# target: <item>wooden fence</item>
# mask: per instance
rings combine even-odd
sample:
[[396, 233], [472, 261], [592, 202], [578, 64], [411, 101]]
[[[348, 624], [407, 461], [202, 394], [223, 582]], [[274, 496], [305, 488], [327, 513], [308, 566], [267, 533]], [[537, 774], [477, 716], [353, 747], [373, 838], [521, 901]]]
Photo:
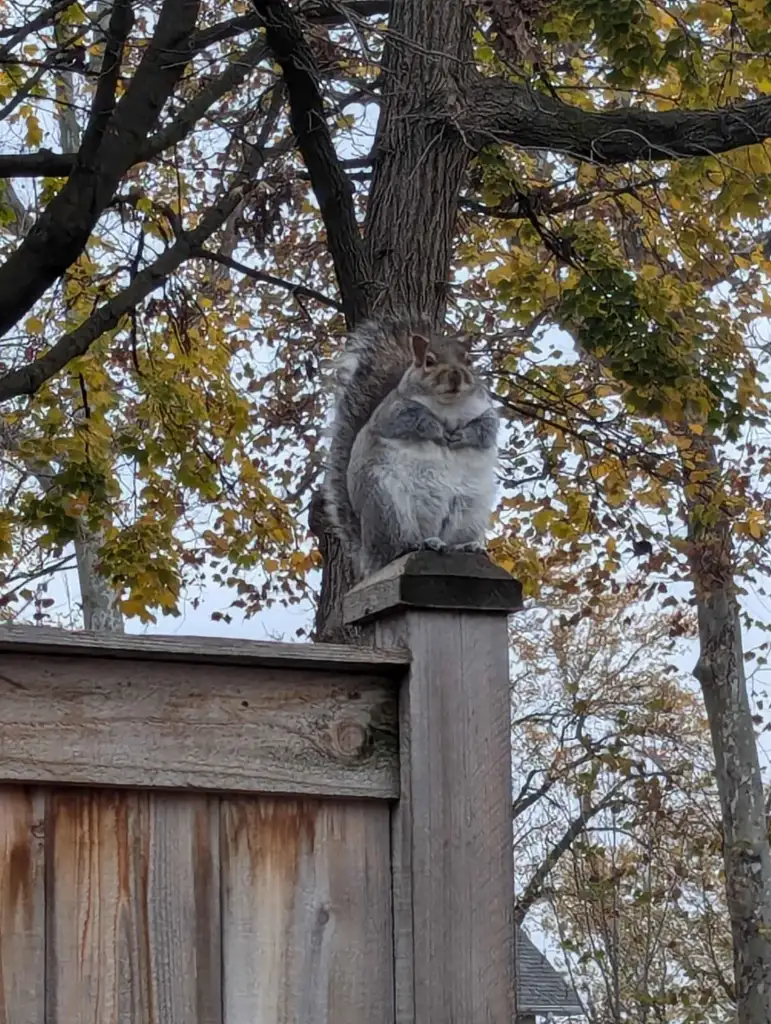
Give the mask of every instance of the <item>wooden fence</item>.
[[348, 620], [369, 624], [373, 648], [83, 634], [15, 627], [0, 627], [0, 1024], [510, 1024], [514, 1019], [507, 612], [519, 604], [519, 585], [477, 555], [443, 558], [427, 553], [406, 557], [348, 595]]

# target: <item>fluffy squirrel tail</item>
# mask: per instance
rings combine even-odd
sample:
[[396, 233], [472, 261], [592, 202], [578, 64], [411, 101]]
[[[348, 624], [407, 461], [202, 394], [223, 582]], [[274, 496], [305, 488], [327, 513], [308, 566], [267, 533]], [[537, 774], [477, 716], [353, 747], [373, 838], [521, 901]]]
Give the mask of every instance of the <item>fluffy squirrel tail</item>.
[[350, 503], [347, 481], [347, 472], [352, 448], [357, 435], [385, 396], [396, 387], [412, 359], [411, 339], [413, 334], [431, 332], [431, 325], [423, 317], [406, 315], [369, 321], [361, 325], [350, 334], [336, 367], [336, 386], [335, 404], [323, 491], [326, 511], [332, 526], [341, 539], [357, 570], [361, 545], [359, 521]]

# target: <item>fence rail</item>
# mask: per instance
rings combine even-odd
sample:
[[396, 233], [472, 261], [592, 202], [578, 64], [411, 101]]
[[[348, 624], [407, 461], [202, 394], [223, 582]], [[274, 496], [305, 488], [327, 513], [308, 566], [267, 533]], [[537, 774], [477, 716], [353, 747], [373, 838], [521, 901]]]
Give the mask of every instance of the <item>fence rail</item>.
[[72, 634], [54, 630], [0, 626], [0, 1023], [5, 1024], [471, 1024], [509, 1024], [513, 1019], [513, 937], [506, 611], [520, 603], [517, 583], [476, 555], [445, 558], [428, 553], [406, 558], [349, 595], [348, 618], [372, 623], [377, 647], [357, 648], [181, 638]]

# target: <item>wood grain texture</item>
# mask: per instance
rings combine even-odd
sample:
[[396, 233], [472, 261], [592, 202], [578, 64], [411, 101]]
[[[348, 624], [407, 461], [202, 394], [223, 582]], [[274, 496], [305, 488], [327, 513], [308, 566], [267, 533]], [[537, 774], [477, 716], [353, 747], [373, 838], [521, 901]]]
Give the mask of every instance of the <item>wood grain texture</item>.
[[[399, 1024], [409, 1022], [409, 932], [412, 944], [412, 984], [415, 1024], [432, 1024], [437, 1021], [478, 1021], [487, 1024], [509, 1024], [513, 1020], [514, 966], [513, 885], [507, 620], [504, 614], [423, 611], [403, 616], [401, 636], [409, 642], [413, 657], [408, 693], [402, 693], [402, 717], [407, 719], [408, 736], [402, 770], [403, 801], [409, 806], [411, 838], [405, 842], [405, 823], [394, 818], [394, 857], [403, 879], [395, 878], [395, 931], [400, 958], [397, 970], [397, 993], [404, 1012]], [[378, 624], [381, 637], [398, 628], [398, 618], [395, 625]], [[407, 899], [407, 876], [411, 890]]]
[[[412, 905], [412, 843], [411, 754], [411, 710], [409, 681], [405, 681], [401, 689], [399, 704], [400, 799], [391, 806], [391, 855], [394, 961], [394, 1024], [415, 1024], [415, 1007], [413, 949], [414, 927]], [[406, 640], [408, 629], [404, 616], [391, 616], [373, 624], [378, 641], [382, 637], [400, 644]]]
[[396, 688], [392, 682], [371, 676], [319, 674], [301, 670], [145, 662], [57, 656], [53, 657], [6, 653], [0, 668], [0, 778], [19, 781], [138, 787], [184, 788], [391, 798], [398, 794], [398, 755], [396, 735]]
[[224, 1008], [225, 1024], [393, 1024], [392, 938], [389, 857], [389, 808], [383, 804], [260, 800], [224, 800], [222, 825]]
[[47, 1024], [221, 1024], [217, 800], [205, 797], [75, 790], [53, 795], [51, 819], [50, 888], [47, 906]]
[[28, 653], [105, 658], [142, 661], [187, 662], [197, 665], [222, 665], [296, 669], [311, 669], [318, 672], [375, 674], [400, 677], [409, 663], [409, 653], [405, 650], [389, 650], [328, 644], [288, 644], [246, 640], [185, 636], [110, 634], [83, 631], [71, 632], [57, 628], [2, 625], [0, 629], [0, 653]]
[[24, 787], [2, 785], [0, 789], [0, 1024], [45, 1024], [45, 863], [44, 840], [46, 798], [42, 790]]

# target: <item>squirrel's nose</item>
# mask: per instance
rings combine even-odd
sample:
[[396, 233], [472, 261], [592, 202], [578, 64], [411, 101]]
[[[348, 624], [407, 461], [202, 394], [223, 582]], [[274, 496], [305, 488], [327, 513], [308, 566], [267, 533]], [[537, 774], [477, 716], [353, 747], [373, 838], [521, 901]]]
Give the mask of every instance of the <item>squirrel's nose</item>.
[[449, 386], [452, 391], [458, 391], [462, 382], [462, 376], [459, 369], [452, 369], [449, 373]]

